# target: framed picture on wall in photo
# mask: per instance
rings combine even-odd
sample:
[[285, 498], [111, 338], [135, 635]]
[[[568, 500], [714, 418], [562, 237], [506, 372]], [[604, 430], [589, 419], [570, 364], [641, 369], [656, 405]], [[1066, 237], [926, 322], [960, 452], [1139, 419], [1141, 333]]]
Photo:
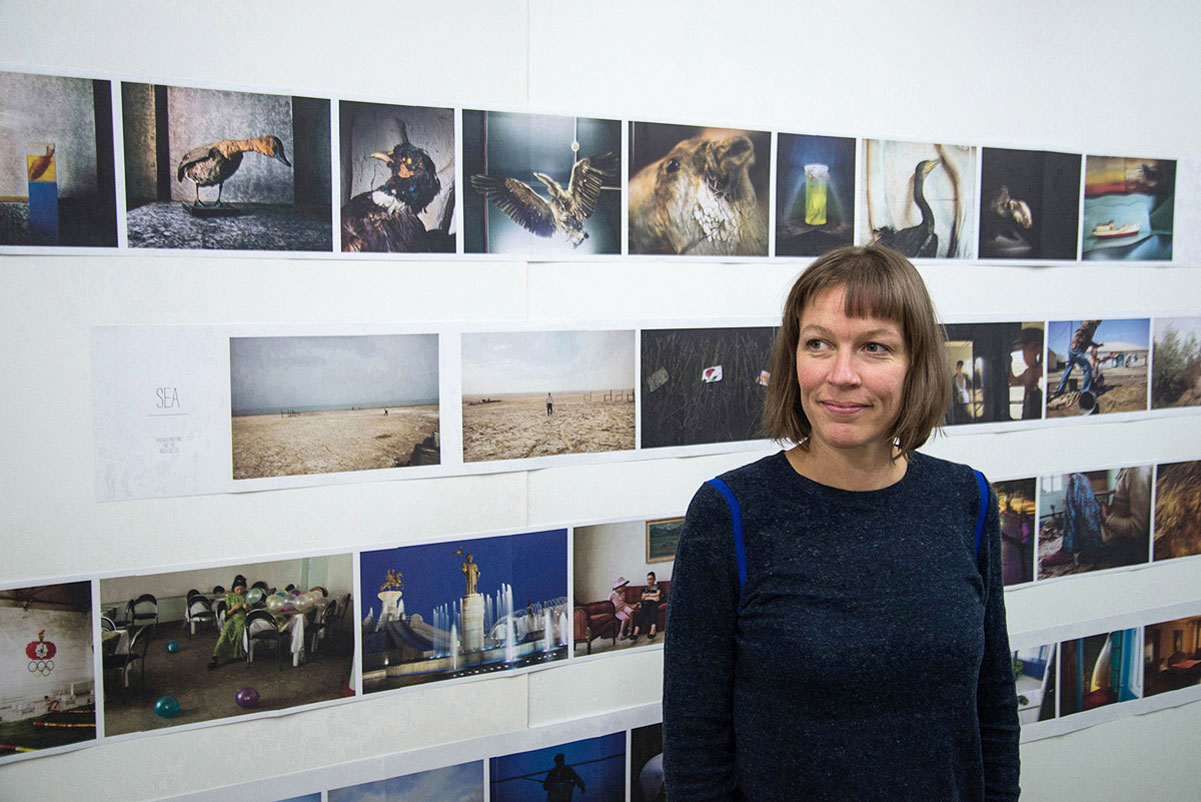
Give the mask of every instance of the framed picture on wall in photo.
[[673, 562], [684, 518], [679, 517], [649, 521], [646, 524], [646, 546], [647, 562]]
[[1174, 207], [1177, 162], [1173, 160], [1089, 155], [1086, 159], [1082, 233], [1082, 255], [1085, 260], [1153, 261], [1171, 260], [1173, 255]]
[[619, 120], [465, 109], [463, 113], [464, 239], [466, 253], [510, 254], [543, 257], [621, 253], [621, 128]]
[[328, 99], [140, 83], [122, 82], [122, 99], [127, 231], [129, 247], [144, 248], [282, 251], [332, 251], [331, 198], [332, 193], [330, 107]]
[[631, 121], [629, 132], [629, 254], [728, 256], [767, 256], [771, 134], [767, 131]]
[[0, 642], [7, 645], [0, 659], [0, 760], [48, 749], [89, 743], [96, 738], [96, 701], [92, 631], [93, 622], [91, 581], [0, 589]]
[[340, 134], [340, 247], [343, 252], [454, 253], [456, 243], [455, 216], [455, 124], [454, 109], [396, 105], [342, 100], [338, 102]]
[[116, 247], [117, 239], [111, 88], [109, 81], [14, 72], [0, 72], [0, 97], [4, 97], [0, 139], [0, 245]]

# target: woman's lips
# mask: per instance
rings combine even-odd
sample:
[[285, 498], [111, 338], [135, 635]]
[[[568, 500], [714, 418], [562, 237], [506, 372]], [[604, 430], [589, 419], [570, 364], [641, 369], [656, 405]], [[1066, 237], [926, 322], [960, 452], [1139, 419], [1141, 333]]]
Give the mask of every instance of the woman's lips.
[[856, 413], [865, 408], [867, 405], [850, 402], [822, 401], [821, 405], [833, 414], [842, 415], [851, 415]]

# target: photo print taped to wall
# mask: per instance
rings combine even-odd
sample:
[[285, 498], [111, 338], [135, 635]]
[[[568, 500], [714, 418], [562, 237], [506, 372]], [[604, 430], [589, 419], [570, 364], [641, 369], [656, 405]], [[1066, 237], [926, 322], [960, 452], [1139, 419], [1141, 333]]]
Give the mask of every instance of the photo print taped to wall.
[[963, 323], [946, 325], [945, 369], [952, 379], [952, 395], [944, 423], [953, 426], [976, 423], [1039, 420], [1043, 414], [1043, 371], [1044, 325], [1041, 320], [1009, 323]]
[[629, 137], [629, 254], [720, 256], [767, 256], [771, 134], [765, 131], [639, 122], [631, 122]]
[[395, 105], [341, 100], [339, 104], [340, 189], [340, 247], [343, 252], [454, 253], [456, 244], [454, 109]]
[[581, 255], [619, 254], [621, 250], [621, 128], [618, 120], [471, 110], [463, 110], [464, 240], [466, 253], [512, 254], [540, 258], [568, 258]]
[[603, 330], [595, 331], [540, 331], [463, 333], [462, 338], [462, 409], [464, 462], [521, 459], [546, 456], [633, 450], [635, 445], [634, 332], [630, 330]]
[[1081, 163], [1081, 154], [995, 148], [983, 148], [981, 156], [981, 181], [979, 259], [1045, 259], [1076, 260]]
[[558, 530], [458, 540], [362, 552], [360, 568], [362, 603], [362, 657], [364, 693], [370, 693], [453, 679], [491, 675], [505, 671], [542, 667], [567, 658], [571, 635], [571, 621], [567, 595], [567, 532]]
[[400, 334], [386, 335], [259, 337], [230, 337], [232, 473], [234, 480], [268, 477], [385, 469], [440, 464], [438, 334]]
[[1095, 156], [1086, 156], [1085, 191], [1081, 237], [1083, 259], [1088, 260], [1129, 261], [1172, 260], [1173, 250], [1175, 185], [1177, 164], [1175, 160]]
[[1180, 408], [1201, 405], [1201, 317], [1171, 317], [1153, 319], [1154, 341], [1154, 354], [1151, 382], [1151, 408], [1156, 409]]
[[909, 258], [972, 259], [975, 241], [975, 200], [976, 148], [967, 146], [868, 139], [864, 143], [863, 217], [859, 222], [859, 242], [883, 244]]
[[776, 226], [775, 255], [816, 257], [838, 247], [852, 244], [854, 233], [855, 181], [855, 138], [779, 133], [777, 146], [776, 209]]
[[1055, 577], [1147, 563], [1150, 555], [1151, 487], [1151, 465], [1140, 465], [1039, 477], [1039, 524], [1037, 554], [1037, 577], [1039, 581]]
[[111, 89], [109, 81], [0, 71], [0, 97], [4, 97], [3, 122], [0, 126], [0, 245], [112, 247], [117, 246]]
[[203, 249], [281, 251], [332, 251], [330, 103], [328, 99], [122, 82], [122, 100], [128, 244], [135, 248]]
[[1148, 408], [1148, 376], [1150, 345], [1150, 318], [1129, 319], [1052, 321], [1048, 323], [1046, 362], [1048, 391], [1046, 407], [1046, 418], [1056, 418], [1143, 411]]

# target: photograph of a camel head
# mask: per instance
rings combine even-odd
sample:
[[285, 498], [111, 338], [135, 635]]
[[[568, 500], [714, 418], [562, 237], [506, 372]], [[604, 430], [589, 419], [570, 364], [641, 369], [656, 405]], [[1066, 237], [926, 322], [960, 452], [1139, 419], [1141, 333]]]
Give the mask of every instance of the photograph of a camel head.
[[641, 335], [641, 446], [645, 448], [745, 441], [758, 438], [765, 390], [772, 378], [767, 372], [775, 331], [772, 327], [734, 327], [726, 328], [642, 330]]
[[288, 251], [332, 251], [330, 101], [326, 99], [124, 82], [121, 90], [125, 163], [128, 246], [143, 248]]
[[111, 89], [110, 81], [0, 71], [0, 186], [0, 245], [116, 247], [117, 243]]
[[1151, 405], [1153, 409], [1184, 407], [1201, 405], [1201, 317], [1177, 317], [1173, 318], [1157, 318], [1153, 320], [1154, 342], [1154, 354], [1151, 383]]
[[339, 101], [340, 192], [340, 245], [342, 252], [449, 253], [455, 252], [455, 146], [453, 109], [406, 106], [350, 101]]
[[319, 474], [440, 464], [438, 337], [435, 333], [385, 335], [252, 337], [230, 338], [232, 474], [235, 480], [308, 474]]
[[1078, 241], [1079, 197], [1082, 158], [1080, 154], [994, 148], [983, 148], [981, 156], [981, 181], [979, 255], [980, 259], [1048, 259], [1075, 260]]
[[463, 175], [468, 187], [463, 196], [465, 252], [568, 258], [580, 255], [621, 253], [621, 128], [618, 120], [473, 110], [463, 110]]
[[976, 148], [967, 146], [866, 139], [863, 145], [863, 216], [859, 223], [859, 242], [884, 244], [910, 258], [972, 259], [974, 248]]
[[818, 256], [837, 247], [852, 244], [854, 234], [855, 180], [855, 138], [779, 133], [777, 146], [776, 215], [776, 239], [775, 252], [777, 256]]
[[767, 256], [768, 237], [770, 157], [771, 132], [631, 121], [629, 136], [629, 254], [650, 254], [718, 256]]
[[1046, 404], [1046, 418], [1142, 411], [1148, 409], [1148, 375], [1150, 335], [1150, 318], [1134, 319], [1052, 321], [1048, 323], [1046, 361], [1048, 393]]
[[1158, 261], [1171, 260], [1173, 255], [1174, 203], [1177, 165], [1175, 160], [1088, 155], [1086, 159], [1083, 216], [1081, 231], [1082, 258], [1086, 260]]
[[1156, 486], [1153, 559], [1157, 561], [1201, 554], [1201, 461], [1159, 464], [1156, 469]]
[[474, 462], [630, 450], [635, 448], [634, 337], [633, 330], [475, 332], [462, 334], [462, 387], [463, 461]]

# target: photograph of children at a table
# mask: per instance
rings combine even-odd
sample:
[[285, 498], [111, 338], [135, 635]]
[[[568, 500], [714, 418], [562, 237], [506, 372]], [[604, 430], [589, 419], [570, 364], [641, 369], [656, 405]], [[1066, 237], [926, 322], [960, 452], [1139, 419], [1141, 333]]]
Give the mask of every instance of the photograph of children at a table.
[[1144, 640], [1144, 695], [1149, 696], [1201, 684], [1201, 615], [1159, 623], [1145, 627]]
[[636, 520], [574, 528], [574, 574], [573, 637], [576, 656], [623, 650], [632, 646], [657, 644], [666, 624], [666, 609], [676, 545], [682, 519]]
[[317, 556], [253, 564], [240, 564], [149, 575], [120, 577], [100, 580], [102, 646], [104, 653], [106, 734], [112, 735], [235, 716], [263, 710], [275, 710], [338, 698], [349, 691], [354, 631], [347, 625], [353, 582], [350, 554]]
[[1120, 702], [1136, 699], [1142, 695], [1142, 662], [1138, 630], [1133, 628], [1065, 641], [1061, 644], [1059, 696], [1059, 716], [1065, 716]]
[[1149, 562], [1150, 500], [1151, 465], [1112, 469], [1047, 476], [1040, 479], [1038, 553], [1038, 579]]
[[0, 590], [0, 642], [8, 645], [0, 651], [0, 762], [17, 755], [93, 740], [96, 736], [92, 630], [91, 582], [86, 581]]
[[1148, 409], [1148, 361], [1150, 341], [1150, 318], [1137, 319], [1052, 321], [1048, 325], [1046, 361], [1049, 392], [1046, 405], [1046, 418], [1139, 411]]

